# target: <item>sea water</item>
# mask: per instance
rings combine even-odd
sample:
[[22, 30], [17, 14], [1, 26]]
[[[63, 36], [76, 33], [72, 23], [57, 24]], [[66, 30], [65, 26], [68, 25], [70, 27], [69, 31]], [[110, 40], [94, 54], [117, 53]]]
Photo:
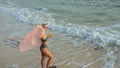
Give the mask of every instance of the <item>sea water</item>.
[[[119, 68], [120, 59], [119, 55], [120, 57], [120, 1], [118, 0], [24, 0], [0, 0], [0, 13], [3, 13], [8, 14], [14, 17], [19, 23], [21, 23], [28, 24], [33, 26], [37, 24], [43, 23], [43, 22], [48, 24], [50, 30], [57, 34], [61, 33], [63, 35], [61, 35], [57, 37], [58, 39], [63, 41], [64, 42], [60, 42], [56, 44], [59, 48], [58, 48], [53, 51], [57, 51], [63, 53], [63, 55], [59, 55], [63, 57], [64, 58], [61, 58], [62, 61], [56, 59], [57, 62], [56, 65], [60, 65], [65, 64], [67, 65], [74, 64], [73, 68], [78, 68], [82, 66], [83, 68], [87, 68], [90, 65], [95, 63], [100, 60], [104, 62], [103, 63], [102, 68]], [[95, 60], [91, 62], [87, 61], [88, 62], [84, 63], [76, 61], [77, 54], [78, 54], [83, 51], [86, 51], [89, 47], [94, 50], [95, 49], [104, 49], [105, 53], [103, 53], [100, 57]], [[66, 44], [64, 41], [69, 41], [71, 42], [67, 43], [74, 47], [81, 47], [76, 50], [75, 50], [71, 48], [71, 49], [65, 51], [61, 51], [62, 48], [68, 48], [65, 46], [61, 46]], [[81, 49], [86, 42], [90, 44], [87, 49]], [[14, 37], [16, 35], [20, 37], [21, 37], [20, 34], [14, 33], [15, 34], [11, 34], [10, 38]], [[74, 56], [73, 55], [76, 57], [70, 58], [73, 60], [69, 61], [71, 60], [66, 58], [69, 56]], [[3, 30], [3, 31], [8, 29], [11, 27], [8, 27]], [[26, 31], [23, 31], [23, 35], [25, 32]], [[14, 65], [13, 65], [13, 66], [17, 67]]]

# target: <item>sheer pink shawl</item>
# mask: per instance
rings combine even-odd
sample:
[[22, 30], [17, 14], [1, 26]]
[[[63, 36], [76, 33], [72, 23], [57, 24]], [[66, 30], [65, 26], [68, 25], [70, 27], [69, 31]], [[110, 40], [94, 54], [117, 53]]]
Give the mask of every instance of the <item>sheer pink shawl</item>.
[[40, 40], [45, 32], [42, 26], [41, 25], [37, 25], [32, 31], [28, 33], [20, 43], [19, 46], [20, 52], [24, 52], [35, 49], [37, 47], [39, 47], [37, 46], [41, 44], [41, 40]]

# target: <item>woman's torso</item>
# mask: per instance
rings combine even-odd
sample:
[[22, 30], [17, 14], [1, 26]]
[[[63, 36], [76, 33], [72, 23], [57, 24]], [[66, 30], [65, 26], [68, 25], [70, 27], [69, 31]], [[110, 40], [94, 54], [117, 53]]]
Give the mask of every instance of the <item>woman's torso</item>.
[[48, 41], [47, 43], [48, 37], [44, 36], [42, 37], [44, 38], [41, 38], [42, 43], [40, 48], [46, 48], [48, 45]]

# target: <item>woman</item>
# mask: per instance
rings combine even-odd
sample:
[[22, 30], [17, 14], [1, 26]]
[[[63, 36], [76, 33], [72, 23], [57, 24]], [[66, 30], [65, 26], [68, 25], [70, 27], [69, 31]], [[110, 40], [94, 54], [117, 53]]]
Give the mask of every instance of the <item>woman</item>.
[[48, 26], [45, 24], [40, 25], [42, 26], [45, 32], [42, 36], [41, 40], [42, 42], [40, 47], [41, 55], [42, 55], [41, 64], [42, 68], [45, 68], [44, 65], [45, 67], [45, 61], [47, 56], [49, 58], [47, 62], [46, 68], [48, 68], [50, 68], [50, 65], [53, 61], [53, 56], [49, 50], [47, 48], [48, 44], [47, 40], [49, 40], [47, 39], [52, 37], [52, 33], [50, 33], [47, 37], [46, 35], [47, 29], [48, 31]]
[[[40, 25], [36, 25], [36, 27], [31, 31], [25, 35], [24, 39], [20, 42], [19, 46], [20, 52], [24, 52], [35, 49], [41, 42], [41, 44], [40, 49], [42, 57], [41, 62], [41, 64], [42, 68], [46, 68], [43, 66], [45, 66], [45, 60], [47, 56], [49, 59], [47, 62], [46, 67], [47, 68], [50, 68], [50, 64], [51, 64], [53, 60], [53, 56], [47, 48], [48, 42], [47, 43], [48, 38], [51, 38], [52, 37], [52, 33], [50, 33], [47, 37], [46, 34], [48, 27], [46, 24], [42, 24]], [[54, 67], [55, 68], [55, 66], [52, 66], [52, 68]]]

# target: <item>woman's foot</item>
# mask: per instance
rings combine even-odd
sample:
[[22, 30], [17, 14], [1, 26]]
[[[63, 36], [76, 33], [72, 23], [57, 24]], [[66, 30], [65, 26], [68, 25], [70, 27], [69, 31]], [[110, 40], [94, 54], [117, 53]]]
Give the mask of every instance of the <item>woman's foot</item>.
[[51, 68], [58, 68], [54, 65], [52, 66], [49, 67]]

